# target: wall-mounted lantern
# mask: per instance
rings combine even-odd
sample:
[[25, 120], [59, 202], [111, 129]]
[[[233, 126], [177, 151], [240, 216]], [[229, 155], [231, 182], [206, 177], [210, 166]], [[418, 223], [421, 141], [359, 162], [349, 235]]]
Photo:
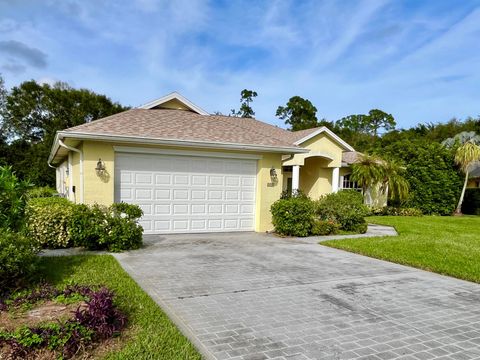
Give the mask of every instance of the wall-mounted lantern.
[[272, 165], [272, 168], [270, 170], [270, 174], [271, 182], [275, 184], [276, 183], [278, 182], [278, 178], [276, 170]]
[[95, 170], [98, 176], [102, 176], [106, 173], [106, 169], [105, 164], [101, 159], [100, 157], [99, 159], [96, 166]]

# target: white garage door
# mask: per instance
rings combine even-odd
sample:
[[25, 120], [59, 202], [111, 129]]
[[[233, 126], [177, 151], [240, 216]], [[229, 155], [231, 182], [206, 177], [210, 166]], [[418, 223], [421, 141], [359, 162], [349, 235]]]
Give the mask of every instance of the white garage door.
[[115, 200], [139, 205], [145, 211], [140, 223], [146, 233], [222, 232], [230, 231], [250, 231], [254, 230], [255, 208], [256, 160], [215, 158], [191, 156], [136, 154], [117, 153], [115, 163]]

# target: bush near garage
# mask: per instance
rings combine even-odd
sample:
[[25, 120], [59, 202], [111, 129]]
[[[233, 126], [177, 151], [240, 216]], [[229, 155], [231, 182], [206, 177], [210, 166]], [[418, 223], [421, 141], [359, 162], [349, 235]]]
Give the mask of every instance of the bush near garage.
[[63, 248], [73, 246], [80, 246], [92, 250], [98, 250], [119, 251], [139, 248], [142, 244], [142, 237], [143, 229], [138, 223], [138, 219], [144, 214], [138, 206], [124, 203], [114, 204], [109, 207], [98, 205], [75, 204], [63, 198], [51, 197], [49, 198], [36, 198], [29, 201], [27, 208], [27, 228], [29, 236], [37, 240], [40, 246], [48, 248]]
[[476, 215], [480, 215], [480, 188], [467, 188], [465, 194], [464, 200], [462, 206], [462, 212], [465, 214]]
[[320, 198], [315, 204], [315, 214], [320, 220], [337, 222], [340, 226], [341, 230], [358, 232], [362, 233], [366, 232], [366, 223], [365, 218], [369, 213], [369, 209], [363, 202], [363, 198], [361, 194], [354, 190], [343, 190], [338, 192], [325, 195]]
[[29, 201], [26, 209], [27, 223], [27, 232], [29, 236], [37, 241], [42, 248], [65, 248], [73, 245], [71, 235], [70, 224], [77, 205], [64, 198], [54, 197], [48, 197], [46, 198], [34, 198]]
[[311, 231], [314, 220], [314, 203], [310, 198], [303, 196], [292, 196], [277, 200], [271, 207], [272, 218], [272, 222], [275, 227], [276, 232], [282, 235], [305, 237], [311, 234]]

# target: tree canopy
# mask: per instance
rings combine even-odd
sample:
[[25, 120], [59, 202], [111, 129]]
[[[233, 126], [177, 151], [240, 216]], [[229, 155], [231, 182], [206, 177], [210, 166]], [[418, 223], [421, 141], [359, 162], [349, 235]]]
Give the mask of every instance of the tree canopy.
[[85, 89], [75, 89], [64, 83], [57, 83], [52, 86], [31, 81], [26, 81], [8, 91], [4, 88], [2, 79], [0, 90], [0, 151], [0, 163], [13, 166], [18, 176], [23, 179], [27, 179], [38, 185], [53, 185], [55, 174], [53, 169], [49, 168], [47, 162], [48, 155], [56, 132], [63, 129], [85, 123], [126, 110], [127, 108], [111, 100], [107, 97]]
[[256, 91], [245, 89], [241, 91], [241, 96], [240, 101], [241, 105], [238, 111], [234, 109], [231, 110], [231, 114], [232, 116], [248, 118], [254, 118], [255, 113], [251, 105], [254, 99], [258, 95]]
[[301, 98], [300, 96], [293, 96], [287, 102], [286, 106], [279, 106], [276, 111], [276, 116], [285, 121], [285, 124], [289, 125], [291, 131], [295, 131], [313, 128], [318, 126], [318, 121], [316, 116], [317, 110], [316, 108], [309, 100]]

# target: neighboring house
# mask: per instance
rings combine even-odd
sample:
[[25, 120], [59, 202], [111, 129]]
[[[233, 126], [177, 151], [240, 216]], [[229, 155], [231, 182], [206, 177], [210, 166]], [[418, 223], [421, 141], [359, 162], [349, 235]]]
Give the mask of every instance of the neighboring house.
[[474, 163], [470, 170], [469, 174], [469, 178], [467, 186], [469, 188], [480, 188], [480, 161], [475, 163]]
[[48, 162], [57, 168], [57, 190], [75, 203], [106, 204], [122, 201], [139, 205], [145, 211], [141, 223], [146, 233], [172, 233], [232, 231], [264, 231], [272, 229], [270, 207], [280, 196], [283, 190], [300, 189], [313, 198], [344, 188], [359, 188], [349, 178], [349, 165], [355, 161], [357, 155], [353, 148], [325, 127], [292, 132], [253, 119], [214, 115], [209, 114], [176, 92], [140, 107], [58, 132]]

